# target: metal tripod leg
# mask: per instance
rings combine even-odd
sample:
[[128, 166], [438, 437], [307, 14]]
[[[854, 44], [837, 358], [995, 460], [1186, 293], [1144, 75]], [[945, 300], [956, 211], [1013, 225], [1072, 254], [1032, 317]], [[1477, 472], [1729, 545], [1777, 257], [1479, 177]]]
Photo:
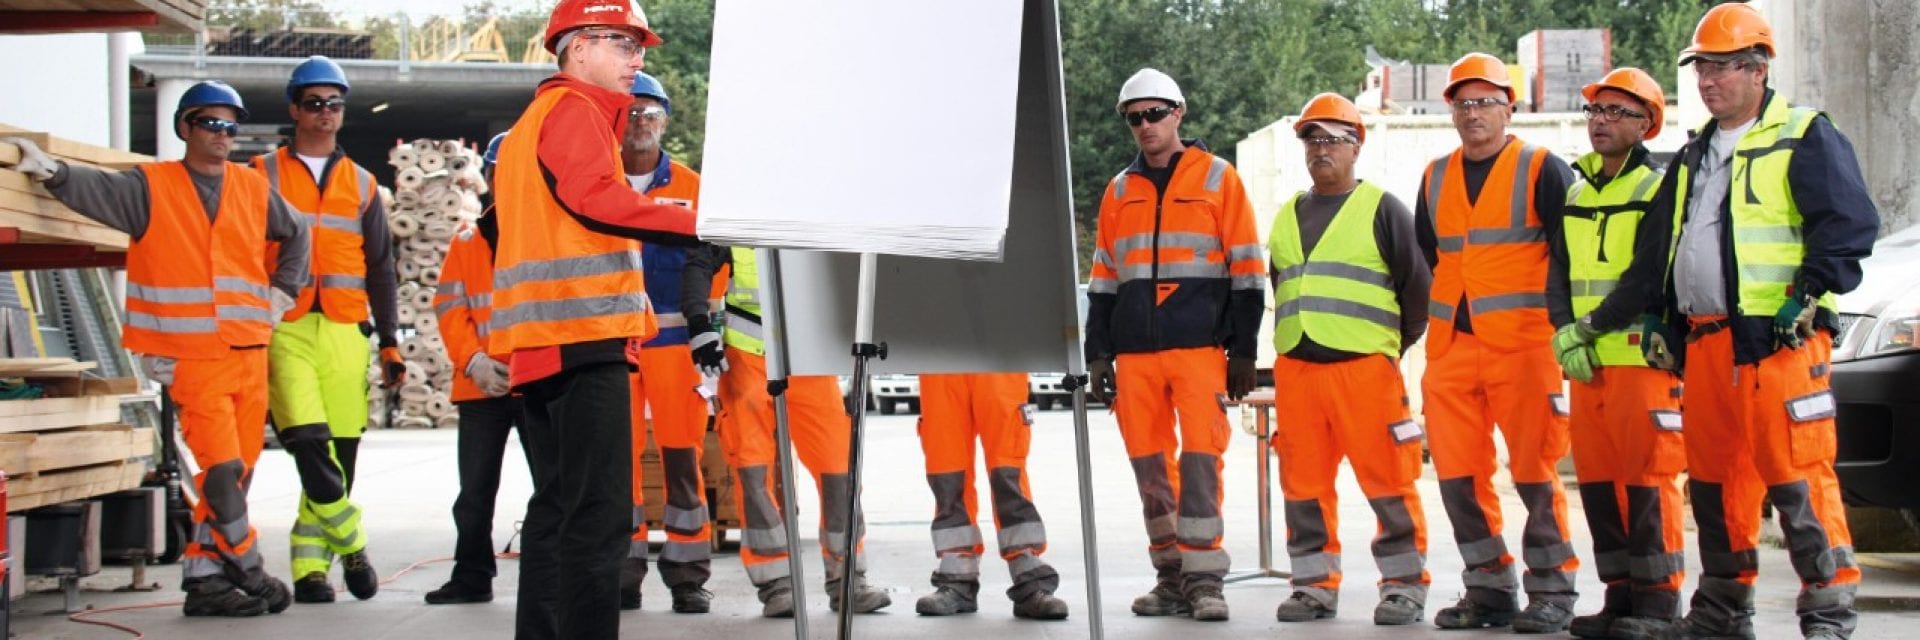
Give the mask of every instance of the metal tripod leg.
[[1271, 491], [1272, 484], [1270, 468], [1272, 456], [1271, 445], [1270, 405], [1249, 403], [1242, 405], [1242, 411], [1253, 410], [1255, 414], [1257, 444], [1255, 448], [1258, 484], [1257, 499], [1259, 568], [1230, 574], [1222, 581], [1229, 583], [1266, 578], [1291, 579], [1291, 573], [1274, 569], [1273, 563]]

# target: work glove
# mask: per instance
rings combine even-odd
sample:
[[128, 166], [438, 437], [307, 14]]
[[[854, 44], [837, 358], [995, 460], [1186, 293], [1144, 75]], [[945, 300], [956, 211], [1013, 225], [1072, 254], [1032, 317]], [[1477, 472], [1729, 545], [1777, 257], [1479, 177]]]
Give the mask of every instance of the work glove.
[[506, 395], [510, 389], [509, 369], [506, 364], [492, 358], [482, 351], [476, 351], [465, 365], [465, 371], [468, 377], [472, 379], [482, 392], [491, 397], [500, 397]]
[[163, 385], [171, 385], [173, 382], [177, 361], [172, 357], [142, 354], [139, 359], [140, 365], [150, 379]]
[[1255, 387], [1257, 383], [1257, 369], [1254, 357], [1244, 356], [1230, 356], [1228, 360], [1227, 379], [1227, 393], [1230, 400], [1238, 401], [1247, 396]]
[[270, 287], [270, 300], [271, 320], [272, 324], [278, 324], [295, 305], [296, 301], [293, 297], [276, 287]]
[[34, 182], [45, 182], [54, 178], [60, 162], [44, 152], [31, 140], [21, 137], [0, 138], [0, 142], [10, 143], [19, 148], [20, 159], [13, 169], [26, 175]]
[[1088, 362], [1088, 376], [1089, 380], [1088, 393], [1101, 402], [1111, 405], [1117, 395], [1117, 387], [1114, 363], [1112, 359], [1103, 358]]
[[725, 358], [723, 342], [719, 332], [710, 330], [694, 335], [690, 340], [689, 344], [694, 362], [704, 377], [717, 377], [728, 370], [729, 366]]
[[1568, 378], [1583, 383], [1591, 383], [1593, 379], [1597, 353], [1591, 345], [1575, 347], [1563, 352], [1556, 354], [1558, 362]]
[[397, 347], [384, 346], [379, 349], [379, 354], [382, 365], [383, 379], [383, 388], [392, 389], [401, 385], [405, 378], [406, 370], [405, 363]]
[[1643, 356], [1647, 363], [1654, 368], [1669, 371], [1678, 371], [1679, 357], [1668, 340], [1669, 328], [1659, 316], [1651, 314], [1643, 315], [1641, 324], [1643, 330], [1641, 344]]
[[1792, 349], [1797, 349], [1803, 346], [1806, 338], [1812, 337], [1814, 330], [1813, 321], [1817, 307], [1813, 296], [1804, 294], [1796, 294], [1796, 287], [1789, 285], [1787, 289], [1787, 300], [1776, 313], [1772, 322], [1772, 331], [1776, 348], [1782, 346]]
[[1579, 320], [1561, 327], [1553, 334], [1551, 343], [1553, 350], [1557, 357], [1563, 354], [1576, 349], [1593, 345], [1601, 333], [1592, 326], [1591, 316], [1583, 316]]

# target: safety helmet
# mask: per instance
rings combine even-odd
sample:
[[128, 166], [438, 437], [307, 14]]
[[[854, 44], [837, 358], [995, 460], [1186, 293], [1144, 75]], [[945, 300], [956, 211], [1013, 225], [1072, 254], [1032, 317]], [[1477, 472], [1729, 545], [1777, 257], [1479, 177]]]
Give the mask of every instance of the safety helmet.
[[489, 142], [485, 149], [483, 156], [483, 161], [485, 165], [490, 167], [496, 164], [500, 148], [507, 136], [507, 132], [503, 132], [494, 136]]
[[1365, 128], [1357, 108], [1350, 100], [1336, 93], [1327, 92], [1315, 96], [1306, 104], [1294, 125], [1296, 135], [1303, 134], [1307, 127], [1319, 122], [1333, 122], [1352, 127], [1359, 141], [1364, 143], [1366, 135]]
[[338, 87], [344, 96], [350, 89], [350, 85], [342, 68], [328, 57], [319, 55], [313, 55], [295, 67], [289, 79], [286, 90], [289, 101], [297, 99], [301, 88], [317, 85], [330, 85]]
[[213, 106], [226, 106], [234, 109], [238, 119], [244, 121], [249, 115], [239, 93], [229, 85], [219, 80], [204, 80], [191, 85], [181, 96], [177, 104], [175, 114], [175, 134], [185, 140], [184, 135], [180, 132], [178, 124], [186, 119], [189, 114], [198, 109]]
[[1637, 99], [1647, 107], [1651, 124], [1643, 139], [1651, 140], [1660, 133], [1664, 119], [1665, 96], [1661, 87], [1651, 76], [1641, 69], [1630, 67], [1621, 67], [1607, 74], [1601, 81], [1585, 85], [1582, 90], [1582, 95], [1589, 103], [1593, 102], [1600, 91], [1604, 89], [1612, 89], [1627, 93]]
[[1116, 106], [1116, 111], [1124, 111], [1126, 104], [1143, 99], [1158, 99], [1170, 102], [1175, 106], [1184, 106], [1184, 97], [1177, 83], [1168, 75], [1158, 70], [1150, 68], [1143, 68], [1131, 76], [1122, 86]]
[[1703, 16], [1694, 33], [1691, 46], [1682, 51], [1681, 65], [1689, 64], [1702, 54], [1722, 54], [1735, 53], [1757, 47], [1762, 49], [1770, 59], [1776, 51], [1769, 23], [1761, 13], [1751, 5], [1737, 2], [1725, 2], [1712, 8]]
[[1464, 83], [1474, 81], [1483, 81], [1505, 90], [1510, 103], [1517, 100], [1506, 65], [1497, 57], [1484, 53], [1475, 52], [1467, 54], [1456, 61], [1450, 69], [1448, 83], [1443, 91], [1443, 97], [1450, 100], [1456, 89]]
[[662, 84], [653, 76], [644, 72], [636, 72], [635, 79], [630, 90], [631, 95], [638, 97], [647, 97], [658, 101], [668, 114], [671, 114], [671, 105], [670, 100]]
[[642, 47], [653, 47], [664, 43], [663, 39], [651, 30], [643, 10], [634, 0], [561, 0], [551, 13], [545, 30], [544, 45], [548, 52], [558, 55], [557, 44], [561, 36], [573, 30], [590, 27], [632, 30]]

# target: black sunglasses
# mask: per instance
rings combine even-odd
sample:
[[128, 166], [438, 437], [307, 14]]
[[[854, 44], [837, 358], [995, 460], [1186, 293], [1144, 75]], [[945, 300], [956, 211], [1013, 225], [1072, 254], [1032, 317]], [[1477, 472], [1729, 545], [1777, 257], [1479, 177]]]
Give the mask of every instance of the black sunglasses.
[[327, 99], [315, 98], [309, 98], [299, 103], [301, 110], [308, 113], [320, 113], [324, 111], [340, 112], [344, 110], [346, 102], [343, 98], [336, 97]]
[[1139, 127], [1143, 122], [1150, 123], [1158, 123], [1173, 113], [1173, 108], [1168, 106], [1158, 106], [1139, 111], [1123, 113], [1123, 119], [1132, 127]]
[[229, 137], [237, 136], [239, 129], [239, 123], [210, 116], [202, 116], [190, 119], [187, 124], [208, 132], [224, 134]]

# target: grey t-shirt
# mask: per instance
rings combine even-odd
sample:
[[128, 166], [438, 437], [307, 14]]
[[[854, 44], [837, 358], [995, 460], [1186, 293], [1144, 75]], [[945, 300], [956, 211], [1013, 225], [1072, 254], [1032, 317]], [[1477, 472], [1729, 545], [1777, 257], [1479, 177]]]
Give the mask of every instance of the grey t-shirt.
[[1696, 173], [1692, 176], [1687, 217], [1680, 234], [1675, 261], [1675, 288], [1680, 312], [1689, 315], [1724, 315], [1729, 313], [1721, 239], [1721, 215], [1731, 184], [1730, 160], [1737, 142], [1756, 122], [1751, 120], [1735, 129], [1718, 128]]

